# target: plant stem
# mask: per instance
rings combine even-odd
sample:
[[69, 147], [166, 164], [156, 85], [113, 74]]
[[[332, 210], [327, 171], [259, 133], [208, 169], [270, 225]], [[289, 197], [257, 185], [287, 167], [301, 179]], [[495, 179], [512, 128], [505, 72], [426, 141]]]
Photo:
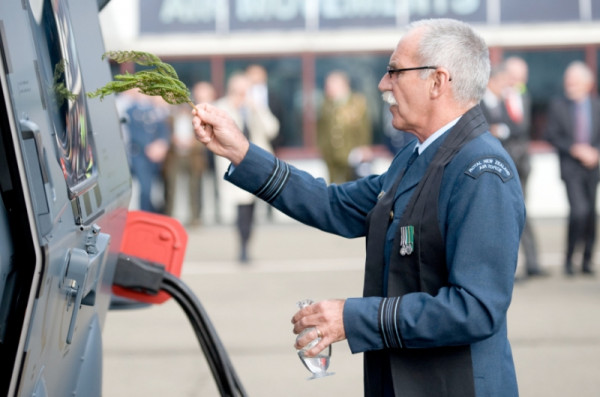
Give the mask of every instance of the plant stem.
[[190, 100], [186, 102], [188, 103], [186, 104], [188, 104], [195, 110], [196, 110], [197, 113], [198, 111], [198, 110], [194, 103]]

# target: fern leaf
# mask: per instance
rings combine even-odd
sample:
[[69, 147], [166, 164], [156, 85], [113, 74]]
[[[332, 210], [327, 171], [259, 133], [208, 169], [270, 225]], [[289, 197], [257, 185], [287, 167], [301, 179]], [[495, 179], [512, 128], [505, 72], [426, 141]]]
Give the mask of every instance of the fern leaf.
[[190, 92], [186, 85], [180, 81], [175, 69], [170, 64], [162, 62], [159, 57], [150, 53], [138, 51], [110, 51], [103, 54], [102, 59], [111, 59], [118, 63], [133, 62], [139, 65], [149, 67], [132, 74], [128, 73], [115, 75], [114, 80], [93, 92], [87, 93], [88, 97], [92, 98], [99, 97], [101, 101], [106, 95], [123, 92], [133, 88], [138, 88], [142, 93], [152, 96], [161, 96], [167, 103], [175, 105], [185, 103], [187, 103], [194, 107], [193, 103], [190, 99]]

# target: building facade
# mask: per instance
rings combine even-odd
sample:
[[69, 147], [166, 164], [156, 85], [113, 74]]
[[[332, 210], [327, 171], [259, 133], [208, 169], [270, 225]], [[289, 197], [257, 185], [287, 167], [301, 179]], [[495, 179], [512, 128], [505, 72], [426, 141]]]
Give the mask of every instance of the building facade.
[[[368, 96], [376, 146], [383, 143], [383, 104], [376, 86], [385, 71], [391, 53], [402, 34], [405, 24], [417, 19], [445, 17], [463, 20], [472, 24], [482, 35], [490, 47], [492, 62], [497, 62], [509, 55], [519, 55], [528, 62], [530, 70], [529, 90], [533, 98], [534, 139], [542, 143], [546, 108], [551, 97], [562, 93], [562, 73], [572, 60], [582, 60], [598, 71], [598, 53], [600, 49], [600, 0], [382, 0], [375, 2], [354, 0], [112, 0], [101, 13], [105, 43], [108, 50], [136, 50], [154, 53], [175, 67], [183, 81], [190, 85], [199, 80], [211, 81], [222, 94], [228, 76], [252, 63], [264, 65], [269, 73], [269, 89], [274, 99], [274, 111], [281, 121], [281, 134], [276, 143], [278, 154], [286, 158], [316, 156], [316, 116], [322, 96], [324, 76], [333, 69], [342, 69], [350, 75], [353, 89]], [[547, 146], [533, 143], [543, 151]]]

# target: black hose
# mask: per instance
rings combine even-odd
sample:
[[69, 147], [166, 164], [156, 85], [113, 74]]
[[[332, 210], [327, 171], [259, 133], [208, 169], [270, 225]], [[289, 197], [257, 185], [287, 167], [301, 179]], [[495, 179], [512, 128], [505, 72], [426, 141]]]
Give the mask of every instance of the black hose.
[[160, 288], [176, 300], [185, 312], [194, 330], [212, 372], [222, 397], [246, 397], [247, 395], [238, 377], [226, 351], [221, 341], [200, 301], [189, 287], [178, 278], [167, 272], [165, 272]]

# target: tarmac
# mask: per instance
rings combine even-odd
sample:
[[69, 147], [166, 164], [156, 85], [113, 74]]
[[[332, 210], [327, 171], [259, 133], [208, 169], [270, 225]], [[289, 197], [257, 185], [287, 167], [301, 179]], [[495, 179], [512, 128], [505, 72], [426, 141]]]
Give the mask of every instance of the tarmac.
[[[315, 380], [307, 380], [310, 374], [300, 362], [293, 347], [294, 337], [290, 320], [296, 310], [296, 301], [306, 298], [317, 300], [360, 296], [362, 291], [364, 255], [364, 239], [350, 240], [327, 234], [292, 221], [274, 221], [262, 220], [256, 227], [252, 242], [250, 264], [240, 264], [237, 260], [237, 241], [234, 227], [230, 225], [205, 225], [189, 230], [189, 240], [181, 278], [197, 295], [217, 330], [249, 397], [362, 396], [362, 354], [352, 355], [346, 342], [334, 343], [330, 369], [335, 375]], [[572, 277], [564, 276], [562, 267], [566, 222], [561, 218], [531, 220], [538, 242], [542, 267], [551, 274], [546, 277], [517, 281], [508, 315], [509, 330], [521, 397], [600, 397], [600, 272], [595, 278], [578, 274]], [[180, 307], [172, 299], [161, 305], [126, 311], [109, 311], [103, 333], [104, 354], [103, 395], [108, 397], [165, 396], [219, 396], [217, 388], [189, 322]], [[516, 274], [525, 274], [521, 262]]]

